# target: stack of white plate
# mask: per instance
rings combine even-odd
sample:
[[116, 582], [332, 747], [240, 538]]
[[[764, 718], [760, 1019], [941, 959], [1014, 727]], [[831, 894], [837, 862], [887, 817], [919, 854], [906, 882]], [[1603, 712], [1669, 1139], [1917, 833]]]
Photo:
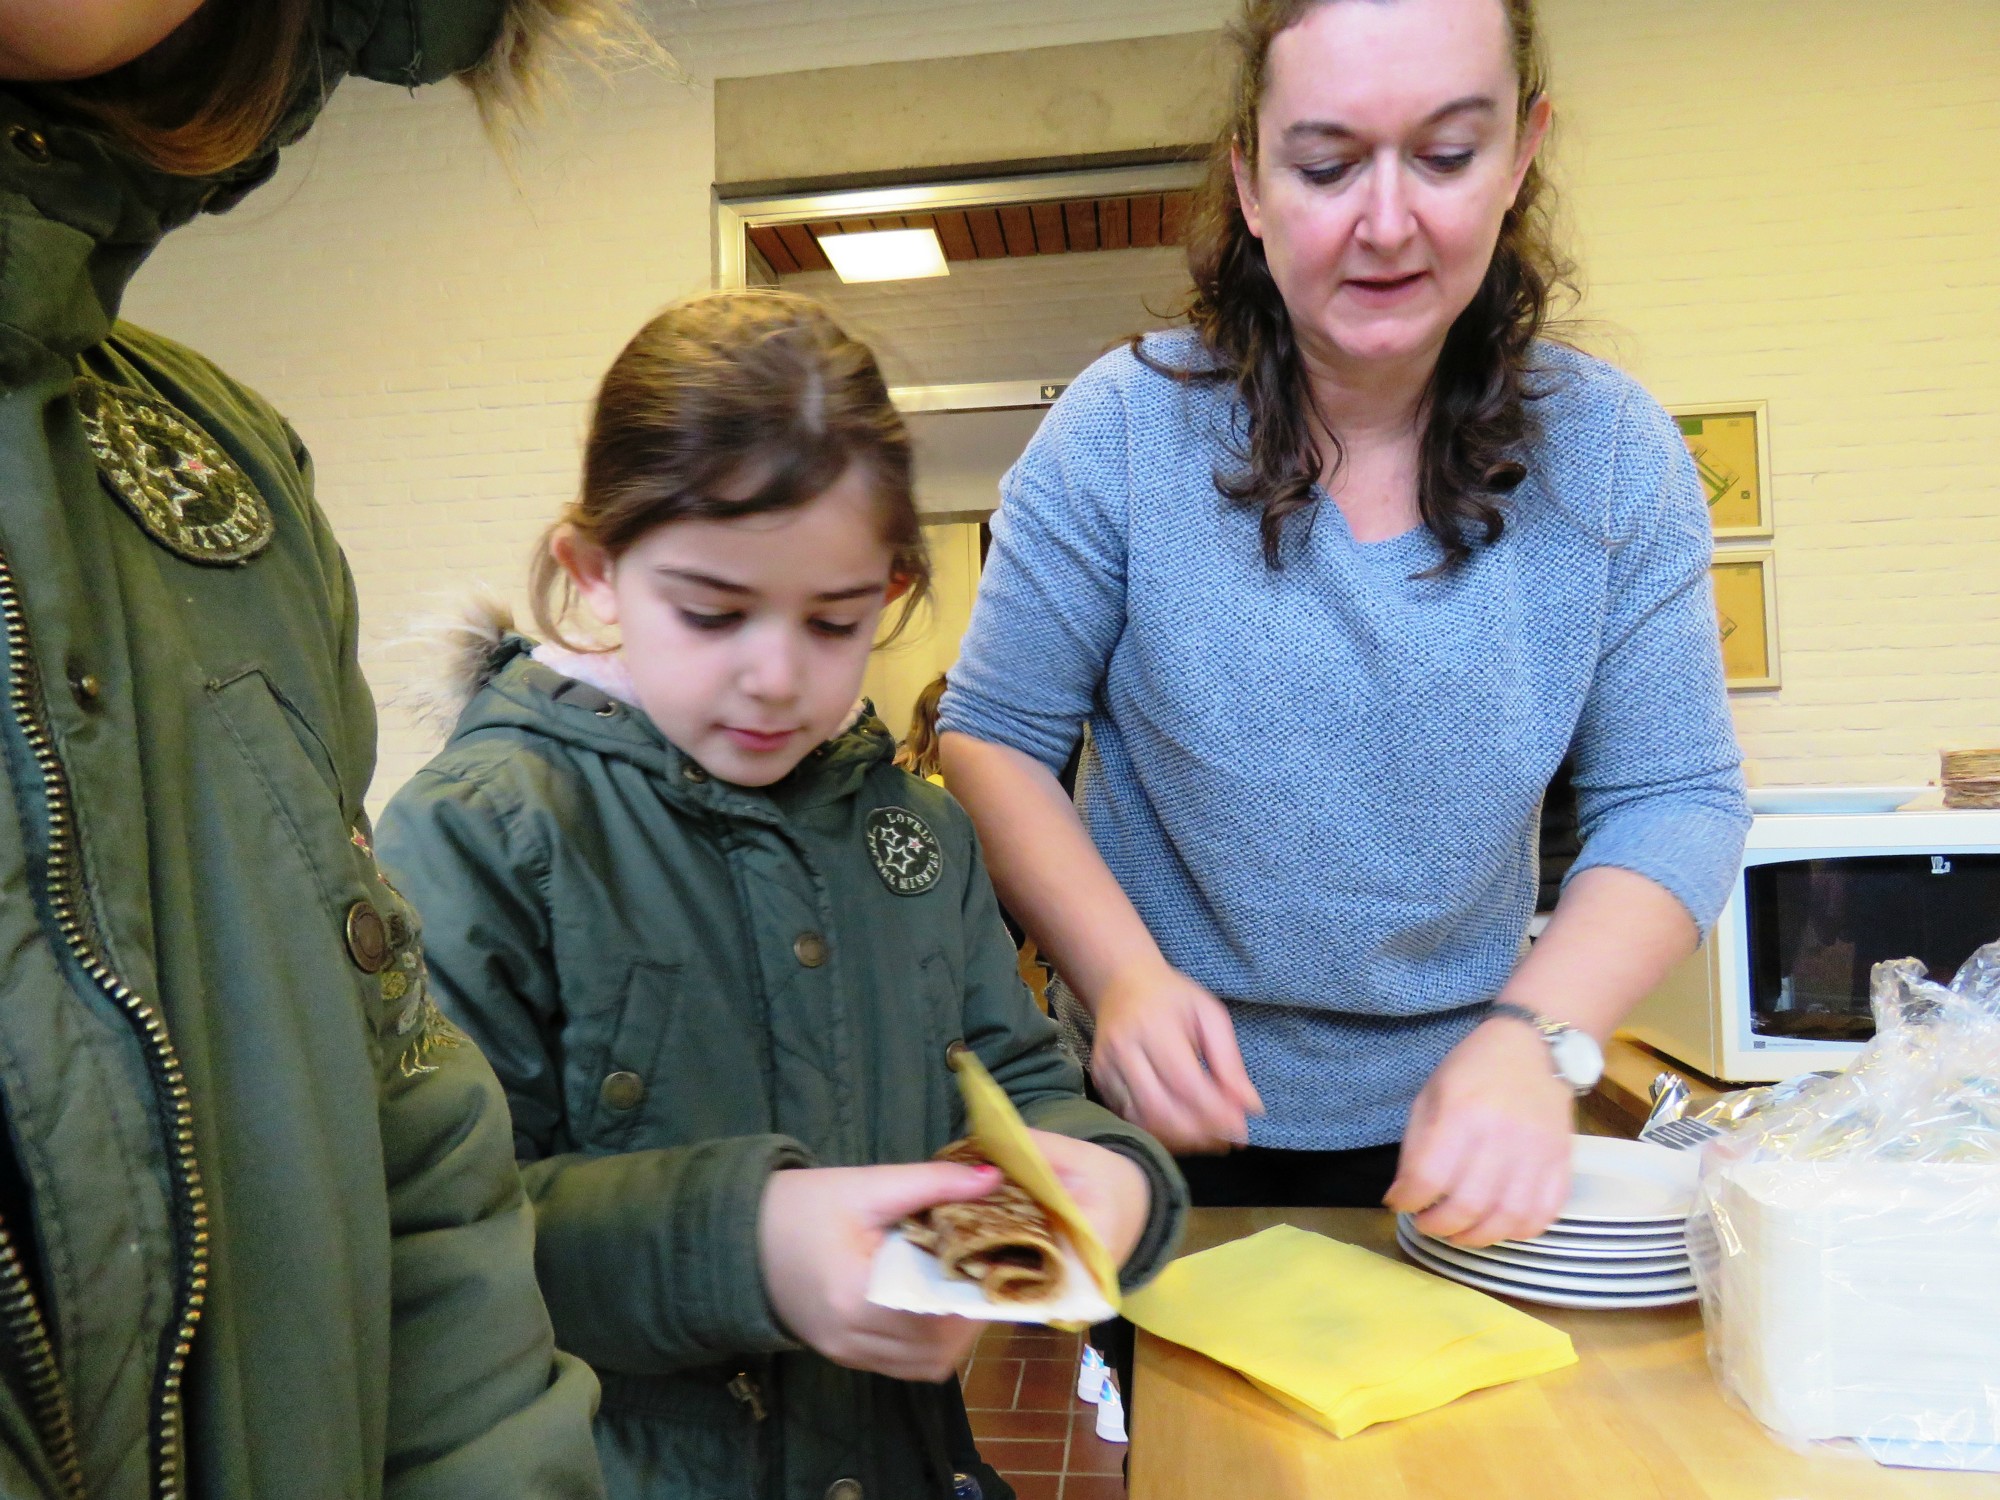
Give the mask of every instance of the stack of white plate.
[[1407, 1214], [1397, 1216], [1398, 1245], [1417, 1264], [1440, 1275], [1509, 1298], [1571, 1308], [1633, 1308], [1666, 1306], [1693, 1300], [1697, 1294], [1687, 1251], [1685, 1225], [1694, 1198], [1699, 1155], [1636, 1141], [1580, 1136], [1574, 1138], [1572, 1191], [1561, 1216], [1541, 1237], [1473, 1249], [1457, 1246], [1422, 1233]]

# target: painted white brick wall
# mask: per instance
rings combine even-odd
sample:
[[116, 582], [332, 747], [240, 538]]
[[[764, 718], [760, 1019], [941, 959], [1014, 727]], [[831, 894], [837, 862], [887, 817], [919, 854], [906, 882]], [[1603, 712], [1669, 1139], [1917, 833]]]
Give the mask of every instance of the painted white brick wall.
[[1853, 0], [1743, 5], [1727, 0], [1660, 0], [1644, 6], [1556, 0], [1545, 4], [1564, 134], [1560, 152], [1590, 294], [1585, 312], [1601, 321], [1614, 354], [1668, 404], [1764, 398], [1770, 405], [1783, 689], [1735, 696], [1737, 725], [1754, 775], [1766, 782], [1921, 782], [1935, 777], [1940, 745], [2000, 744], [2000, 243], [2000, 7], [1989, 0], [1924, 0], [1890, 9]]

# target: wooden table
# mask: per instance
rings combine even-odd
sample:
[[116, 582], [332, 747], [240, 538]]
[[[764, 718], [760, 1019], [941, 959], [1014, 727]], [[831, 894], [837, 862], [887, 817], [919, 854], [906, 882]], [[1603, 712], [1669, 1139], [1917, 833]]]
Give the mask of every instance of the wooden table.
[[[1860, 1458], [1791, 1452], [1721, 1396], [1707, 1365], [1699, 1315], [1694, 1306], [1612, 1313], [1524, 1307], [1571, 1334], [1581, 1362], [1564, 1370], [1468, 1395], [1438, 1410], [1371, 1428], [1343, 1442], [1271, 1400], [1224, 1366], [1141, 1331], [1137, 1351], [1129, 1491], [1131, 1500], [1561, 1500], [1927, 1500], [1933, 1497], [2000, 1497], [2000, 1476], [1885, 1469]], [[1384, 1210], [1196, 1210], [1185, 1251], [1197, 1250], [1285, 1222], [1393, 1255], [1393, 1220]]]

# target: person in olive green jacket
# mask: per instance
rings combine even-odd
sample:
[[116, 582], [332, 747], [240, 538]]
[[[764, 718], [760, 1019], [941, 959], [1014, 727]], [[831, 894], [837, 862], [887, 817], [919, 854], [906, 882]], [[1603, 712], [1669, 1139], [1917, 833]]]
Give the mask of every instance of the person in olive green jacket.
[[[874, 1308], [863, 1296], [871, 1258], [888, 1228], [917, 1208], [992, 1191], [992, 1171], [925, 1160], [966, 1128], [951, 1058], [969, 1047], [1014, 1099], [1131, 1283], [1164, 1263], [1186, 1205], [1179, 1173], [1156, 1142], [1082, 1097], [1080, 1071], [1024, 988], [969, 821], [945, 791], [893, 767], [893, 738], [854, 702], [886, 602], [917, 597], [926, 576], [905, 434], [872, 356], [803, 298], [744, 290], [671, 307], [637, 336], [606, 377], [587, 443], [582, 496], [555, 530], [538, 590], [543, 646], [497, 627], [468, 633], [472, 695], [446, 748], [393, 798], [382, 820], [382, 857], [426, 916], [439, 1003], [484, 1047], [508, 1089], [523, 1172], [538, 1210], [538, 1264], [561, 1346], [590, 1360], [605, 1385], [598, 1432], [609, 1492], [622, 1500], [945, 1500], [969, 1442], [953, 1370], [983, 1325]], [[615, 652], [568, 649], [548, 593], [558, 564], [620, 643]]]
[[349, 70], [415, 84], [478, 65], [533, 30], [485, 0], [102, 0], [86, 6], [0, 0], [0, 748], [8, 775], [0, 834], [0, 1224], [0, 1495], [51, 1499], [578, 1496], [602, 1493], [589, 1428], [595, 1381], [580, 1363], [559, 1356], [533, 1279], [532, 1234], [497, 1081], [430, 1000], [415, 921], [371, 857], [362, 801], [374, 755], [374, 713], [355, 658], [356, 600], [298, 437], [267, 404], [191, 351], [115, 320], [125, 282], [166, 231], [249, 191]]

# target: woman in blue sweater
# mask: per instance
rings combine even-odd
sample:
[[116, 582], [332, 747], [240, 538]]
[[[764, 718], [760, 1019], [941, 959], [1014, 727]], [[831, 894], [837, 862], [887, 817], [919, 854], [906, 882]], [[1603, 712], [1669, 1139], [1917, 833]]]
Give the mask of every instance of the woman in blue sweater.
[[[1748, 822], [1709, 593], [1706, 509], [1673, 422], [1637, 385], [1607, 365], [1538, 337], [1560, 267], [1549, 246], [1535, 157], [1550, 118], [1529, 0], [1250, 0], [1236, 33], [1243, 57], [1235, 108], [1192, 248], [1192, 325], [1104, 357], [1068, 390], [1006, 482], [977, 609], [941, 715], [946, 776], [978, 825], [998, 889], [1094, 1021], [1093, 1079], [1109, 1103], [1184, 1154], [1237, 1151], [1188, 1169], [1197, 1203], [1381, 1203], [1415, 1212], [1424, 1231], [1474, 1245], [1541, 1232], [1567, 1195], [1572, 1096], [1596, 1080], [1603, 1040], [1720, 911]], [[1543, 790], [1570, 754], [1584, 843], [1547, 932], [1525, 956]], [[1086, 720], [1092, 745], [1074, 807], [1054, 776]]]

